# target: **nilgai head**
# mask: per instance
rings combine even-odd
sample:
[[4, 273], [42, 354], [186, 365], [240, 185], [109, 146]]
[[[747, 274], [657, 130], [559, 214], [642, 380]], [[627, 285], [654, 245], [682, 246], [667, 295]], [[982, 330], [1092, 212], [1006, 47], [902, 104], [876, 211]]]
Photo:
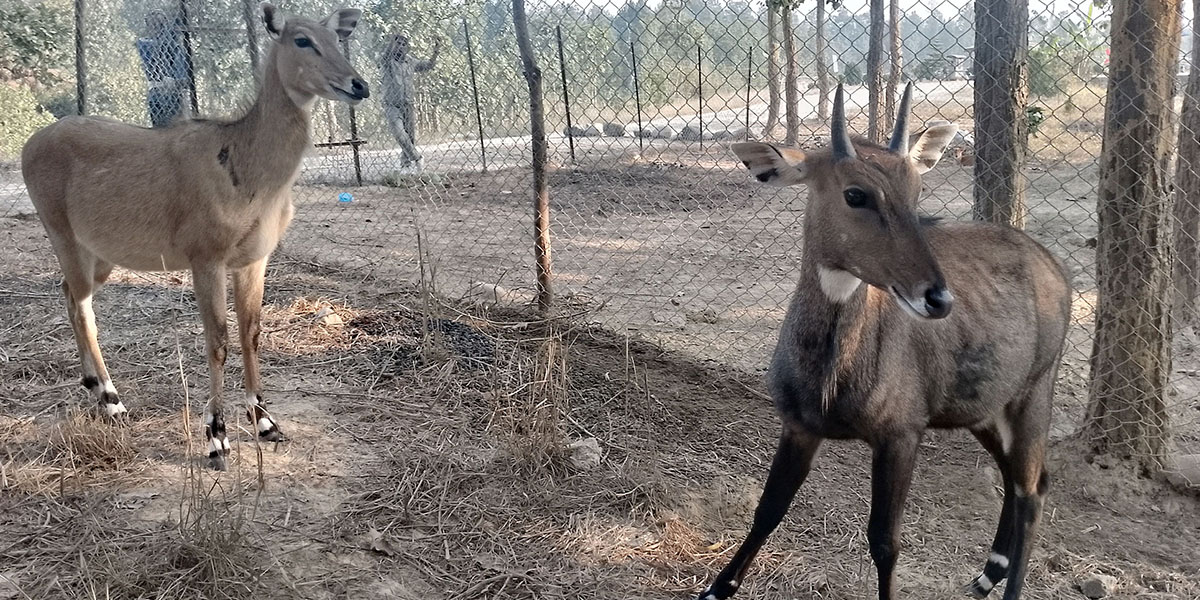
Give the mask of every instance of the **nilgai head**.
[[936, 165], [958, 128], [953, 122], [930, 126], [910, 144], [907, 125], [912, 91], [912, 83], [905, 88], [891, 141], [886, 148], [860, 139], [851, 140], [847, 129], [842, 86], [838, 86], [833, 105], [830, 148], [811, 153], [754, 142], [733, 144], [732, 149], [759, 181], [780, 186], [806, 184], [810, 190], [805, 229], [805, 261], [815, 261], [822, 290], [834, 302], [846, 302], [863, 282], [888, 292], [905, 312], [921, 319], [939, 319], [948, 316], [953, 302], [916, 212], [921, 186], [921, 175]]
[[284, 15], [272, 4], [264, 2], [261, 7], [265, 27], [275, 45], [276, 61], [273, 68], [277, 69], [282, 85], [290, 97], [301, 106], [308, 104], [314, 96], [356, 104], [370, 95], [368, 86], [342, 53], [340, 43], [350, 35], [358, 23], [361, 13], [358, 9], [339, 9], [320, 21], [298, 16]]

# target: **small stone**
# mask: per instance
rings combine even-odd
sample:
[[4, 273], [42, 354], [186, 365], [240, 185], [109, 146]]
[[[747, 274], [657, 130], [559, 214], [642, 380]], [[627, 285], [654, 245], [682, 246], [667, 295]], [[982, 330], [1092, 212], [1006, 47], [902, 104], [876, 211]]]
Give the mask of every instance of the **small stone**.
[[603, 125], [602, 130], [605, 136], [612, 137], [624, 137], [626, 133], [626, 129], [623, 125], [611, 122], [608, 122]]
[[331, 307], [325, 306], [318, 311], [314, 316], [314, 319], [317, 323], [328, 326], [335, 326], [342, 325], [344, 322], [341, 316], [334, 312]]
[[570, 460], [573, 467], [579, 470], [585, 471], [597, 467], [601, 464], [602, 454], [601, 448], [598, 439], [589, 437], [584, 439], [575, 441], [568, 444], [567, 448], [570, 453]]
[[651, 318], [653, 322], [667, 325], [681, 329], [686, 326], [686, 317], [678, 312], [660, 312], [656, 311], [651, 313]]
[[1113, 592], [1117, 581], [1115, 577], [1103, 574], [1097, 574], [1083, 580], [1080, 584], [1080, 590], [1088, 599], [1097, 600], [1107, 597]]
[[1165, 475], [1169, 483], [1181, 489], [1200, 490], [1200, 454], [1176, 455], [1171, 462], [1172, 464], [1165, 471]]

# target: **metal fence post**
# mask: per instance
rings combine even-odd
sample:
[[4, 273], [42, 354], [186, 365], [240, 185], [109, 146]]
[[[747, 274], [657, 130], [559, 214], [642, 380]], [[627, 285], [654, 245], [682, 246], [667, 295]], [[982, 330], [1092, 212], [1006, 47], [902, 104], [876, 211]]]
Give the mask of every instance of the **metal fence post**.
[[468, 62], [473, 96], [473, 100], [477, 123], [482, 165], [482, 170], [485, 174], [488, 170], [487, 165], [486, 151], [479, 98], [473, 47], [468, 25], [465, 18], [462, 20], [468, 56]]
[[698, 138], [699, 148], [703, 149], [704, 128], [703, 121], [703, 90], [702, 92], [703, 80], [701, 48], [697, 43], [697, 73], [698, 117]]
[[255, 9], [253, 0], [243, 0], [243, 20], [246, 28], [247, 40], [247, 49], [254, 77], [256, 81], [260, 79], [260, 54], [257, 41], [256, 28], [256, 20], [254, 16]]
[[76, 73], [76, 105], [78, 115], [83, 115], [87, 113], [86, 92], [86, 80], [87, 76], [85, 50], [85, 13], [86, 7], [85, 0], [74, 0], [74, 7], [75, 67]]
[[[350, 132], [350, 145], [352, 150], [357, 186], [363, 186], [361, 163], [361, 159], [359, 147], [360, 142], [358, 134], [356, 111], [352, 104], [348, 109], [349, 110]], [[343, 38], [341, 42], [343, 53], [348, 62], [352, 62], [348, 39]]]
[[745, 118], [745, 123], [747, 139], [749, 139], [751, 114], [751, 97], [752, 79], [753, 57], [753, 52], [752, 48], [748, 48], [747, 53], [747, 80], [746, 95]]
[[561, 32], [561, 26], [556, 26], [556, 36], [561, 78], [563, 89], [563, 93], [566, 116], [567, 134], [569, 145], [570, 159], [573, 164], [576, 162], [572, 117], [571, 113], [563, 44]]
[[187, 74], [190, 91], [190, 101], [192, 116], [198, 115], [198, 100], [194, 68], [194, 59], [191, 32], [190, 16], [187, 5], [187, 0], [179, 0], [179, 17], [182, 27]]
[[637, 64], [637, 60], [634, 41], [630, 40], [630, 48], [633, 79], [635, 94], [635, 103], [637, 118], [637, 124], [638, 128], [637, 132], [639, 147], [639, 151], [644, 150], [643, 120], [642, 115], [642, 109], [640, 95], [640, 87]]

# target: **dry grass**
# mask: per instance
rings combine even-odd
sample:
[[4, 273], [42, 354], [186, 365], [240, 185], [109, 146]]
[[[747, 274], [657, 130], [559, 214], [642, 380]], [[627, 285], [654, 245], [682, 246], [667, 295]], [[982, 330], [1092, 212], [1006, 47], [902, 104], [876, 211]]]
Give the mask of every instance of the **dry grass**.
[[566, 416], [569, 412], [569, 398], [570, 388], [568, 362], [569, 348], [561, 329], [563, 325], [552, 322], [547, 324], [543, 336], [520, 341], [512, 346], [505, 360], [496, 367], [491, 393], [492, 411], [488, 429], [502, 439], [516, 461], [535, 470], [560, 466], [566, 454]]
[[[442, 299], [430, 269], [424, 294], [381, 275], [277, 260], [269, 276], [263, 340], [268, 394], [293, 441], [277, 449], [256, 447], [251, 431], [231, 431], [231, 471], [217, 476], [203, 468], [191, 398], [206, 382], [197, 317], [183, 282], [121, 274], [97, 299], [105, 344], [131, 419], [122, 429], [63, 409], [79, 395], [70, 331], [62, 326], [46, 251], [15, 256], [2, 304], [18, 323], [3, 336], [13, 361], [0, 362], [0, 374], [17, 385], [0, 423], [0, 458], [6, 487], [0, 497], [0, 582], [12, 580], [17, 598], [387, 598], [445, 600], [612, 597], [657, 600], [692, 596], [730, 558], [749, 524], [779, 425], [756, 377], [703, 364], [629, 337], [542, 320], [519, 307], [467, 305]], [[1177, 527], [1193, 525], [1197, 504], [1145, 484], [1099, 474], [1060, 445], [1051, 509], [1035, 561], [1030, 597], [1068, 599], [1080, 573], [1119, 572], [1122, 597], [1200, 598], [1193, 576], [1200, 559]], [[869, 456], [860, 446], [830, 443], [780, 531], [772, 537], [739, 594], [749, 598], [863, 598], [875, 592], [864, 536]], [[933, 433], [925, 449], [909, 506], [900, 579], [906, 597], [943, 598], [979, 570], [998, 508], [989, 485], [973, 485], [985, 455], [968, 436]], [[584, 437], [600, 440], [602, 464], [582, 471], [560, 457], [565, 443]], [[330, 326], [313, 320], [326, 307], [343, 321]]]

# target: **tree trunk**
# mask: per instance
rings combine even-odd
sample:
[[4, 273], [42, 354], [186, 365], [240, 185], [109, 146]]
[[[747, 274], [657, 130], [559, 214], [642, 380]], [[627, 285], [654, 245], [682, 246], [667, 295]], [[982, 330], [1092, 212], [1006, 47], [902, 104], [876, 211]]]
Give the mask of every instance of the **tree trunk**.
[[[1200, 104], [1200, 21], [1193, 19], [1191, 62], [1182, 108], [1178, 139], [1178, 163], [1176, 167], [1174, 216], [1176, 260], [1174, 273], [1176, 290], [1175, 305], [1175, 318], [1186, 323], [1193, 323], [1198, 315], [1197, 298], [1200, 291]], [[1193, 0], [1193, 15], [1200, 15], [1200, 0]]]
[[1172, 127], [1174, 82], [1180, 32], [1180, 0], [1116, 0], [1113, 4], [1110, 59], [1098, 201], [1097, 296], [1088, 428], [1094, 451], [1134, 460], [1149, 472], [1163, 467], [1168, 433], [1166, 398], [1171, 362], [1171, 207], [1166, 160], [1173, 148]]
[[815, 19], [814, 43], [816, 56], [816, 83], [818, 90], [818, 101], [817, 108], [819, 121], [824, 124], [828, 122], [830, 116], [829, 109], [829, 95], [830, 89], [829, 66], [826, 61], [826, 49], [825, 8], [826, 0], [817, 0]]
[[777, 33], [778, 27], [779, 7], [776, 1], [768, 0], [767, 5], [767, 79], [769, 98], [767, 121], [764, 127], [763, 137], [769, 139], [773, 137], [773, 132], [779, 123], [780, 95], [779, 77], [780, 77], [778, 40]]
[[867, 58], [866, 76], [868, 88], [868, 139], [878, 143], [881, 139], [881, 131], [885, 130], [882, 101], [883, 85], [882, 65], [884, 37], [885, 35], [884, 0], [870, 0], [870, 15], [869, 42]]
[[884, 117], [885, 127], [881, 127], [882, 131], [891, 131], [893, 120], [896, 116], [896, 109], [897, 95], [902, 77], [902, 47], [900, 33], [900, 17], [899, 0], [889, 0], [889, 17], [890, 67], [884, 102]]
[[1028, 0], [978, 0], [976, 4], [975, 71], [974, 105], [975, 117], [974, 217], [979, 220], [1007, 224], [1020, 228], [1024, 225], [1026, 179], [1022, 171], [1028, 142], [1028, 119], [1026, 113], [1028, 93], [1027, 65], [1028, 43]]
[[786, 132], [785, 145], [793, 145], [798, 143], [801, 120], [799, 112], [798, 73], [798, 60], [794, 45], [795, 33], [792, 18], [792, 5], [790, 0], [781, 8], [781, 32], [783, 39], [783, 50], [786, 62], [785, 89], [786, 121]]
[[513, 21], [525, 78], [529, 87], [534, 203], [534, 250], [536, 269], [538, 309], [543, 313], [548, 312], [553, 302], [551, 270], [551, 243], [549, 227], [550, 215], [547, 176], [546, 172], [547, 148], [542, 81], [542, 73], [536, 63], [534, 52], [529, 37], [524, 0], [513, 0]]

